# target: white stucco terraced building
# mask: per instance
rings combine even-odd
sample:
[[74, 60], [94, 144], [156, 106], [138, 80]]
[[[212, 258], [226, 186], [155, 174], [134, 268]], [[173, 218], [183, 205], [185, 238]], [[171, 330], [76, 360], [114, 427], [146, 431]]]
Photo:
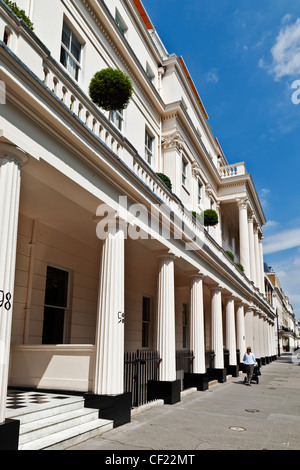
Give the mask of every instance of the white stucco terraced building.
[[[152, 361], [155, 371], [149, 372], [140, 387], [147, 399], [163, 398], [167, 404], [180, 400], [180, 389], [192, 386], [204, 391], [210, 379], [225, 381], [227, 374], [237, 374], [246, 346], [251, 345], [261, 365], [277, 358], [274, 331], [275, 312], [264, 292], [262, 228], [266, 221], [252, 178], [243, 162], [233, 163], [227, 160], [208, 123], [208, 116], [183, 59], [166, 50], [139, 0], [17, 0], [35, 26], [33, 31], [15, 16], [4, 2], [0, 0], [0, 77], [3, 94], [0, 109], [0, 385], [0, 431], [9, 427], [5, 409], [7, 388], [83, 393], [93, 406], [104, 407], [107, 399], [113, 415], [122, 408], [120, 422], [130, 419], [131, 393], [136, 383], [128, 380], [131, 353], [138, 350], [143, 357], [141, 368]], [[130, 76], [135, 91], [126, 110], [110, 113], [99, 109], [89, 98], [88, 87], [94, 73], [108, 67], [120, 69]], [[220, 218], [217, 226], [204, 228], [191, 214], [214, 209]], [[109, 233], [104, 236], [101, 229], [108, 213], [112, 217]], [[156, 173], [163, 173], [171, 179], [171, 191]]]

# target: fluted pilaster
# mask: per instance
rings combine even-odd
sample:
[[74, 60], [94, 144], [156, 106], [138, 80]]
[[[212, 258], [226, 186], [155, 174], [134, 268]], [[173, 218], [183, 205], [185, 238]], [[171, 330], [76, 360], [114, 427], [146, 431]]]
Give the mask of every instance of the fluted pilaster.
[[248, 206], [248, 202], [246, 198], [238, 200], [239, 216], [240, 253], [240, 263], [243, 265], [245, 274], [250, 278], [250, 266], [249, 243], [248, 220], [247, 208]]
[[245, 330], [244, 306], [241, 302], [240, 302], [237, 307], [236, 319], [237, 333], [237, 349], [239, 349], [240, 353], [240, 357], [242, 358], [244, 353], [246, 349]]
[[175, 297], [174, 274], [174, 255], [162, 255], [159, 259], [158, 293], [157, 320], [157, 347], [162, 360], [160, 366], [160, 375], [159, 380], [164, 381], [176, 381], [176, 357], [175, 334]]
[[193, 352], [194, 357], [193, 368], [193, 373], [205, 373], [206, 370], [205, 365], [205, 344], [204, 333], [203, 290], [203, 275], [198, 275], [192, 276], [191, 281], [191, 295], [190, 318], [190, 348]]
[[248, 217], [249, 237], [249, 245], [250, 265], [250, 270], [251, 280], [255, 283], [253, 284], [257, 285], [256, 265], [255, 253], [254, 246], [254, 242], [253, 221], [253, 214], [252, 214]]
[[26, 162], [27, 158], [25, 154], [19, 149], [11, 145], [1, 144], [0, 147], [0, 424], [5, 421], [5, 410], [8, 380], [10, 348], [13, 305], [17, 239], [19, 208], [21, 176], [21, 165]]
[[221, 287], [216, 287], [211, 290], [211, 312], [212, 324], [211, 328], [212, 340], [212, 350], [214, 351], [215, 355], [214, 367], [217, 369], [224, 369], [223, 339], [222, 313], [221, 292]]
[[235, 316], [234, 297], [233, 296], [226, 298], [226, 348], [229, 352], [229, 365], [237, 365], [236, 346], [236, 339], [235, 320]]
[[125, 321], [124, 302], [124, 276], [125, 264], [124, 257], [125, 247], [124, 232], [121, 226], [120, 228], [111, 229], [103, 242], [102, 249], [100, 283], [99, 294], [97, 328], [96, 333], [96, 359], [95, 370], [94, 393], [98, 395], [117, 395], [123, 393], [124, 369], [124, 325]]

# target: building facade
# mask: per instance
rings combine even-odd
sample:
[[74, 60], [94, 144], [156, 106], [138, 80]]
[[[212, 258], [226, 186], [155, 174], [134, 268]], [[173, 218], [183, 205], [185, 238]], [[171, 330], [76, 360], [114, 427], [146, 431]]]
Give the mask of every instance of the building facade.
[[[265, 218], [252, 178], [243, 162], [229, 163], [210, 128], [206, 111], [182, 58], [168, 53], [139, 0], [19, 0], [18, 4], [32, 20], [33, 30], [17, 18], [6, 4], [0, 0], [0, 81], [5, 92], [0, 117], [0, 211], [1, 225], [0, 290], [1, 386], [0, 423], [6, 424], [5, 401], [7, 387], [80, 392], [99, 397], [123, 397], [128, 404], [128, 390], [124, 385], [124, 354], [137, 351], [158, 353], [157, 375], [151, 376], [145, 385], [149, 399], [163, 398], [167, 404], [180, 400], [180, 389], [192, 386], [204, 391], [210, 378], [225, 382], [227, 374], [237, 375], [247, 345], [252, 347], [259, 362], [264, 365], [276, 357], [275, 310], [265, 292], [262, 240]], [[98, 108], [89, 97], [89, 83], [95, 72], [108, 67], [123, 70], [132, 80], [133, 94], [129, 106], [123, 110], [108, 112]], [[208, 208], [218, 214], [218, 225], [206, 227], [194, 215], [203, 213]], [[172, 190], [161, 179], [161, 173], [170, 178]], [[180, 357], [188, 361], [188, 367], [180, 365]]]
[[277, 275], [272, 268], [265, 264], [265, 273], [266, 291], [268, 291], [277, 318], [275, 324], [275, 336], [277, 339], [277, 354], [280, 355], [285, 352], [294, 352], [299, 348], [298, 329], [298, 325], [292, 305], [289, 299], [284, 293]]

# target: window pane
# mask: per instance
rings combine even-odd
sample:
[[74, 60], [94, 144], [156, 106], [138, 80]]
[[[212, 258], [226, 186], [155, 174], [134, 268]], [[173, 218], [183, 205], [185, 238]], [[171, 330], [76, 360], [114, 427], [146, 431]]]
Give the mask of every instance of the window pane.
[[62, 41], [65, 46], [69, 49], [70, 47], [71, 34], [71, 30], [67, 24], [65, 22], [63, 25], [62, 37]]
[[142, 347], [146, 347], [145, 348], [149, 347], [149, 323], [143, 323], [142, 332]]
[[79, 62], [80, 60], [80, 55], [81, 45], [80, 43], [74, 35], [72, 37], [71, 52], [75, 59]]
[[45, 307], [44, 310], [43, 336], [42, 343], [45, 344], [59, 344], [63, 343], [64, 321], [65, 311], [62, 309], [50, 307]]
[[68, 272], [49, 266], [47, 268], [46, 290], [45, 295], [45, 304], [49, 306], [62, 307], [67, 307], [67, 300], [68, 278]]
[[66, 68], [67, 64], [67, 54], [64, 48], [62, 47], [61, 46], [61, 52], [60, 61]]
[[150, 298], [146, 297], [143, 297], [143, 318], [142, 318], [144, 322], [150, 322]]

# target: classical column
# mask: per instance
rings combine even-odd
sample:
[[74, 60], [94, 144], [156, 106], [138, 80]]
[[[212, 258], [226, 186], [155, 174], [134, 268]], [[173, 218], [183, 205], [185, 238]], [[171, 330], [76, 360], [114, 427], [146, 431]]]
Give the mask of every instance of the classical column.
[[259, 249], [258, 240], [258, 227], [254, 228], [254, 245], [255, 257], [256, 277], [256, 284], [259, 289], [261, 289], [261, 278], [260, 259]]
[[252, 308], [247, 306], [245, 310], [245, 331], [246, 343], [246, 347], [250, 346], [253, 350], [254, 343], [253, 345], [253, 312]]
[[255, 356], [259, 363], [260, 361], [260, 318], [259, 313], [257, 310], [255, 313], [254, 311], [253, 324], [253, 352]]
[[237, 348], [240, 352], [240, 363], [242, 363], [242, 359], [244, 354], [246, 350], [245, 329], [244, 307], [243, 303], [239, 303], [237, 307], [236, 318], [237, 334], [236, 339], [237, 337]]
[[264, 365], [265, 363], [264, 344], [264, 339], [263, 326], [264, 324], [263, 315], [261, 312], [259, 315], [259, 345], [260, 361], [261, 365]]
[[103, 240], [101, 261], [98, 312], [96, 335], [96, 356], [94, 390], [94, 394], [101, 395], [114, 395], [123, 394], [124, 368], [124, 278], [125, 263], [124, 261], [125, 249], [124, 231], [122, 227], [110, 229], [107, 233], [107, 237]]
[[192, 387], [197, 387], [198, 390], [206, 390], [208, 387], [208, 380], [206, 372], [205, 359], [205, 345], [204, 322], [203, 295], [203, 275], [201, 274], [191, 275], [190, 315], [190, 348], [193, 353], [194, 358], [193, 363], [193, 373], [185, 373], [184, 377], [184, 381], [187, 388]]
[[163, 398], [165, 403], [172, 404], [180, 401], [180, 380], [176, 380], [176, 356], [175, 333], [175, 292], [174, 269], [174, 263], [175, 255], [167, 253], [158, 256], [159, 262], [158, 288], [157, 309], [157, 349], [160, 355], [161, 360], [159, 372], [159, 381], [148, 381], [148, 399]]
[[248, 220], [247, 210], [248, 201], [246, 197], [242, 199], [238, 199], [239, 217], [239, 229], [240, 251], [240, 264], [243, 266], [245, 274], [250, 278], [250, 267], [249, 244]]
[[174, 274], [174, 255], [165, 255], [160, 258], [159, 263], [158, 294], [157, 319], [157, 346], [162, 360], [160, 366], [160, 372], [159, 377], [161, 381], [172, 381], [176, 380], [176, 358], [175, 335], [175, 297]]
[[255, 258], [254, 241], [253, 220], [253, 213], [251, 213], [248, 218], [249, 238], [249, 244], [250, 264], [250, 270], [251, 280], [255, 283], [253, 284], [257, 285], [257, 280], [255, 264]]
[[124, 304], [125, 290], [124, 285], [125, 273], [125, 235], [123, 221], [115, 221], [110, 225], [102, 245], [99, 293], [95, 348], [95, 371], [93, 393], [85, 394], [85, 407], [99, 409], [99, 417], [113, 420], [115, 428], [131, 420], [131, 393], [124, 393], [124, 329], [125, 317]]
[[264, 273], [264, 269], [263, 250], [263, 235], [261, 232], [261, 236], [258, 238], [259, 250], [259, 259], [261, 275], [261, 284], [260, 289], [263, 294], [265, 294], [265, 290]]
[[262, 313], [261, 333], [262, 339], [262, 346], [261, 355], [262, 365], [265, 365], [266, 363], [267, 349], [267, 345], [266, 326], [266, 315]]
[[190, 348], [193, 352], [194, 357], [193, 366], [193, 372], [202, 374], [206, 372], [205, 363], [205, 351], [204, 328], [203, 296], [203, 275], [199, 274], [200, 275], [193, 276], [191, 280], [191, 294], [190, 317]]
[[224, 369], [223, 339], [222, 313], [221, 292], [221, 287], [216, 287], [211, 290], [212, 297], [211, 300], [211, 308], [212, 326], [211, 324], [212, 332], [212, 349], [215, 353], [214, 364], [215, 369]]
[[226, 299], [226, 342], [225, 346], [229, 353], [229, 370], [228, 372], [234, 376], [238, 376], [237, 356], [236, 345], [236, 339], [235, 316], [235, 309], [234, 298], [235, 297], [231, 296]]
[[6, 144], [0, 144], [0, 428], [0, 449], [4, 450], [1, 445], [6, 437], [1, 435], [3, 431], [6, 435], [5, 424], [5, 412], [8, 381], [12, 318], [15, 272], [17, 239], [19, 208], [21, 177], [21, 167], [27, 160], [25, 153], [14, 146]]

